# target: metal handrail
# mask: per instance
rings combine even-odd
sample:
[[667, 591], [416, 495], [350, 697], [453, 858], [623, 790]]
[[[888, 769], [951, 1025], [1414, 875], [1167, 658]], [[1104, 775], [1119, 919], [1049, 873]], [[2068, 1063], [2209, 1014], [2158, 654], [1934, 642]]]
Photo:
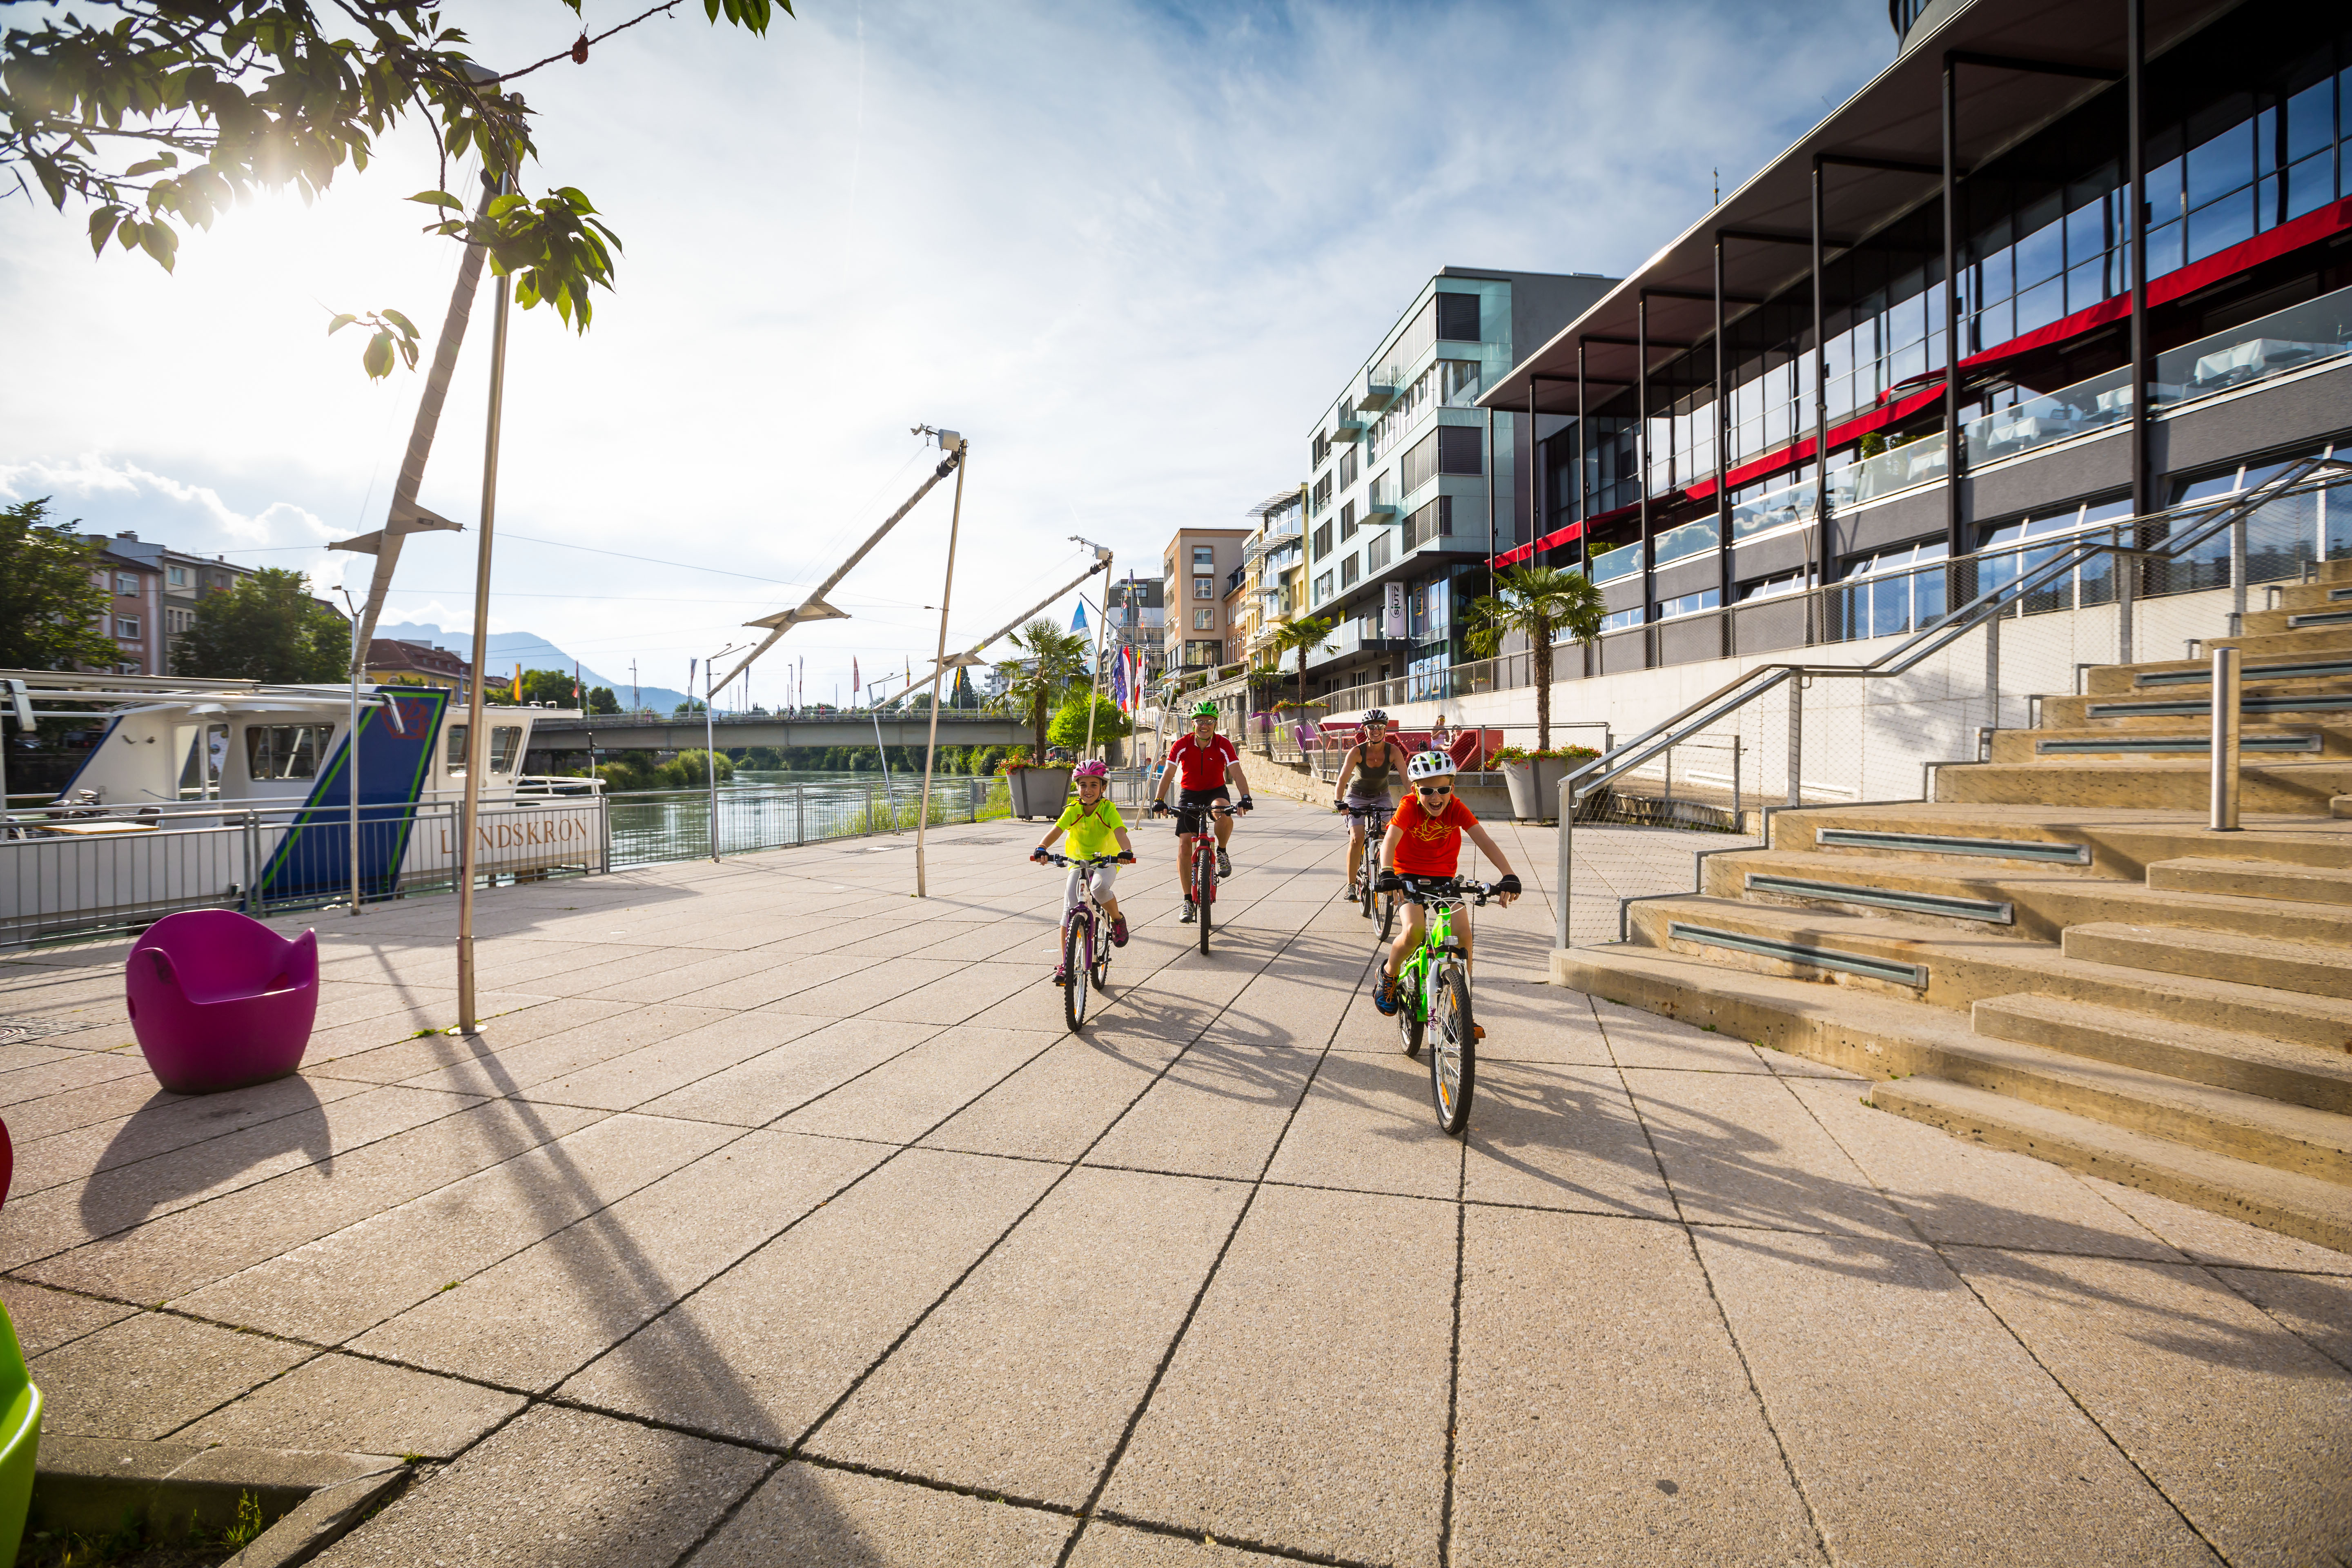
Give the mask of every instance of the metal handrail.
[[[2077, 539], [2049, 561], [1945, 614], [1902, 644], [1866, 664], [1778, 663], [1753, 668], [1659, 724], [1569, 773], [1561, 783], [1568, 805], [1709, 727], [1793, 679], [1885, 677], [1900, 675], [2036, 590], [2068, 574], [2100, 554], [2154, 560], [2174, 560], [2263, 506], [2289, 495], [2332, 488], [2352, 472], [2352, 464], [2327, 458], [2309, 458], [2258, 486], [2223, 498], [2184, 532], [2150, 549], [2104, 540]], [[2118, 534], [2176, 517], [2174, 509], [2119, 520], [2112, 526]]]

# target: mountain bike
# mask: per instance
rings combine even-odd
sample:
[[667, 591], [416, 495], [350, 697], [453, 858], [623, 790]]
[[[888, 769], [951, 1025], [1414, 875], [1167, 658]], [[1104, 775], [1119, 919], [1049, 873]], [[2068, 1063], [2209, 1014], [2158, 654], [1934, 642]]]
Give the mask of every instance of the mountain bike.
[[1364, 835], [1364, 847], [1356, 880], [1360, 910], [1364, 918], [1377, 921], [1378, 940], [1385, 944], [1391, 937], [1399, 901], [1396, 893], [1376, 891], [1379, 870], [1378, 861], [1388, 816], [1380, 807], [1368, 810], [1347, 807], [1352, 829], [1360, 828]]
[[1418, 1058], [1425, 1041], [1432, 1047], [1428, 1060], [1436, 1120], [1446, 1134], [1458, 1134], [1465, 1128], [1475, 1088], [1476, 1031], [1465, 949], [1453, 929], [1455, 913], [1466, 904], [1483, 906], [1496, 891], [1496, 885], [1461, 879], [1407, 877], [1399, 898], [1422, 904], [1428, 910], [1423, 939], [1397, 976], [1398, 1020], [1405, 1055]]
[[1122, 858], [1116, 855], [1080, 859], [1048, 851], [1045, 863], [1081, 870], [1082, 899], [1066, 911], [1062, 934], [1062, 981], [1066, 1025], [1074, 1033], [1084, 1025], [1091, 993], [1105, 990], [1114, 948], [1110, 939], [1110, 921], [1095, 897], [1090, 872], [1099, 867], [1118, 865]]

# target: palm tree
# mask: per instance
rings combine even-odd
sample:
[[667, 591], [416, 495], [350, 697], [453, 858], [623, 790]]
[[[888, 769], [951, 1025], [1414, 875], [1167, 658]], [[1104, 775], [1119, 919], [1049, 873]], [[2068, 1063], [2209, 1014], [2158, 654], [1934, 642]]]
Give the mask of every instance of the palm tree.
[[1538, 726], [1538, 752], [1549, 751], [1550, 694], [1554, 637], [1562, 634], [1588, 647], [1598, 638], [1606, 609], [1601, 591], [1580, 573], [1559, 568], [1526, 565], [1505, 571], [1498, 579], [1496, 593], [1475, 601], [1469, 608], [1467, 642], [1471, 651], [1482, 659], [1496, 657], [1507, 636], [1525, 635], [1531, 651]]
[[1034, 737], [1034, 755], [1042, 760], [1046, 752], [1048, 715], [1071, 686], [1084, 677], [1090, 640], [1082, 635], [1063, 631], [1055, 622], [1040, 616], [1012, 634], [1010, 639], [1024, 657], [998, 664], [995, 670], [1007, 683], [996, 704], [1004, 711], [1025, 715]]
[[1297, 616], [1285, 621], [1273, 632], [1271, 641], [1278, 668], [1280, 654], [1296, 651], [1298, 658], [1298, 701], [1300, 721], [1305, 719], [1307, 667], [1308, 653], [1328, 647], [1335, 624], [1334, 619], [1308, 616]]

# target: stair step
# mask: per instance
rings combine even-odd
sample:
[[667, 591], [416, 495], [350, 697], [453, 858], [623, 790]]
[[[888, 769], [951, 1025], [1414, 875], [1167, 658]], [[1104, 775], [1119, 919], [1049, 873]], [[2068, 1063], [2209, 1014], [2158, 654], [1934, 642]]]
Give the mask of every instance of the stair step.
[[[1643, 946], [1687, 957], [1754, 976], [1786, 976], [1785, 964], [1830, 995], [1895, 996], [1960, 1011], [1985, 998], [2030, 991], [2337, 1050], [2352, 1046], [2352, 1003], [2342, 992], [2322, 994], [2163, 970], [2137, 961], [2158, 953], [2148, 944], [2169, 935], [2193, 942], [2241, 941], [2201, 931], [2174, 932], [2121, 924], [2073, 929], [2131, 932], [2144, 941], [2121, 949], [2121, 963], [2097, 960], [2059, 944], [1979, 930], [1926, 926], [1892, 917], [1692, 896], [1643, 900], [1628, 906], [1630, 930]], [[2302, 950], [2296, 944], [2252, 940], [2244, 945], [2262, 951]], [[1674, 935], [1675, 923], [1720, 935], [1711, 939]]]
[[2151, 889], [2232, 895], [2289, 902], [2352, 906], [2352, 870], [2291, 864], [2267, 860], [2188, 857], [2152, 862], [2147, 868], [2147, 884]]
[[1875, 1106], [1994, 1147], [2032, 1154], [2063, 1166], [2242, 1220], [2318, 1245], [2352, 1252], [2352, 1189], [2179, 1144], [2069, 1112], [2024, 1102], [1971, 1086], [1923, 1077], [1874, 1086], [1869, 1100]]
[[2087, 845], [2044, 840], [1994, 838], [1826, 827], [1815, 831], [1814, 842], [1823, 848], [1857, 848], [1899, 853], [1917, 852], [1988, 858], [2050, 865], [2089, 866], [2093, 857]]
[[[2241, 696], [2241, 714], [2312, 713], [2320, 715], [2352, 710], [2352, 691]], [[2162, 700], [2087, 703], [2084, 715], [2087, 720], [2210, 716], [2213, 709], [2210, 697]]]
[[1972, 1009], [1973, 1028], [1979, 1037], [2018, 1042], [2340, 1115], [2352, 1115], [2352, 1054], [2326, 1051], [2248, 1033], [2211, 1028], [2121, 1009], [2030, 994], [1979, 1000]]
[[[2216, 647], [2238, 647], [2243, 660], [2282, 658], [2289, 657], [2314, 658], [2352, 650], [2352, 626], [2287, 631], [2282, 629], [2264, 632], [2250, 631], [2238, 637], [2203, 639], [2203, 649], [2207, 656]], [[2282, 619], [2283, 613], [2268, 612]]]
[[[2210, 763], [2205, 755], [2152, 755], [2133, 758], [2047, 757], [2030, 763], [1972, 763], [1943, 767], [1936, 774], [1937, 804], [2095, 806], [2204, 812], [2210, 802]], [[2241, 768], [2241, 806], [2247, 815], [2323, 816], [2332, 796], [2352, 793], [2352, 760], [2321, 757], [2296, 761], [2256, 752]]]
[[[2241, 666], [2241, 680], [2247, 683], [2283, 679], [2315, 679], [2352, 678], [2352, 659], [2322, 659]], [[2210, 666], [2207, 664], [2189, 668], [2152, 670], [2134, 675], [2134, 685], [2142, 688], [2200, 685], [2210, 685]], [[2352, 590], [2338, 590], [2352, 597]]]
[[[1828, 852], [1763, 849], [1709, 855], [1699, 890], [1711, 897], [1749, 901], [1781, 900], [1878, 910], [2054, 943], [2066, 927], [2097, 921], [2154, 926], [2352, 948], [2352, 909], [2294, 901], [2221, 888], [2175, 889], [2115, 876], [2084, 876], [2062, 868], [2004, 866], [1994, 862], [1847, 857]], [[2352, 872], [2336, 873], [2352, 899]]]
[[[2053, 735], [2035, 734], [2032, 747], [2037, 756], [2069, 756], [2210, 753], [2211, 737], [2201, 733], [2153, 734], [2125, 731]], [[2318, 754], [2326, 749], [2322, 735], [2313, 731], [2265, 732], [2242, 730], [2241, 753], [2285, 754]]]
[[2290, 632], [2301, 630], [2352, 626], [2352, 606], [2341, 609], [2299, 612], [2285, 612], [2285, 629]]
[[2336, 1000], [2352, 997], [2352, 949], [2208, 931], [2194, 931], [2116, 922], [2076, 925], [2067, 929], [2062, 944], [2066, 956], [2087, 962], [2140, 968], [2166, 973], [2287, 991]]

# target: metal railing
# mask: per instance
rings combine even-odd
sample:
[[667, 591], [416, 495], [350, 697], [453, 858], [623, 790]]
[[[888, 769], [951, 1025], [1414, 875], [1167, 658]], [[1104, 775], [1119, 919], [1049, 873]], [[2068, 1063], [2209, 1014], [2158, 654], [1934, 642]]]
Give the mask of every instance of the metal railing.
[[2001, 715], [2001, 640], [2004, 625], [2015, 625], [2040, 596], [2093, 567], [2114, 563], [2116, 658], [2097, 662], [2130, 663], [2135, 648], [2132, 612], [2143, 583], [2182, 593], [2221, 585], [2200, 578], [2195, 565], [2226, 542], [2234, 607], [2222, 624], [2232, 634], [2243, 623], [2250, 517], [2277, 503], [2343, 486], [2352, 464], [2309, 457], [2245, 489], [2119, 522], [2112, 531], [2053, 542], [2042, 560], [2021, 562], [2020, 570], [1936, 616], [1909, 637], [1865, 664], [1762, 664], [1743, 672], [1702, 700], [1574, 769], [1560, 783], [1556, 938], [1559, 946], [1569, 946], [1573, 824], [1581, 818], [1580, 804], [1682, 747], [1700, 743], [1709, 731], [1753, 715], [1769, 694], [1785, 696], [1786, 749], [1783, 769], [1786, 805], [1802, 805], [1808, 793], [1861, 800], [1861, 788], [1818, 785], [1808, 778], [1804, 692], [1820, 680], [1892, 681], [1979, 629], [1985, 634], [1984, 675], [1988, 715], [1997, 729]]

